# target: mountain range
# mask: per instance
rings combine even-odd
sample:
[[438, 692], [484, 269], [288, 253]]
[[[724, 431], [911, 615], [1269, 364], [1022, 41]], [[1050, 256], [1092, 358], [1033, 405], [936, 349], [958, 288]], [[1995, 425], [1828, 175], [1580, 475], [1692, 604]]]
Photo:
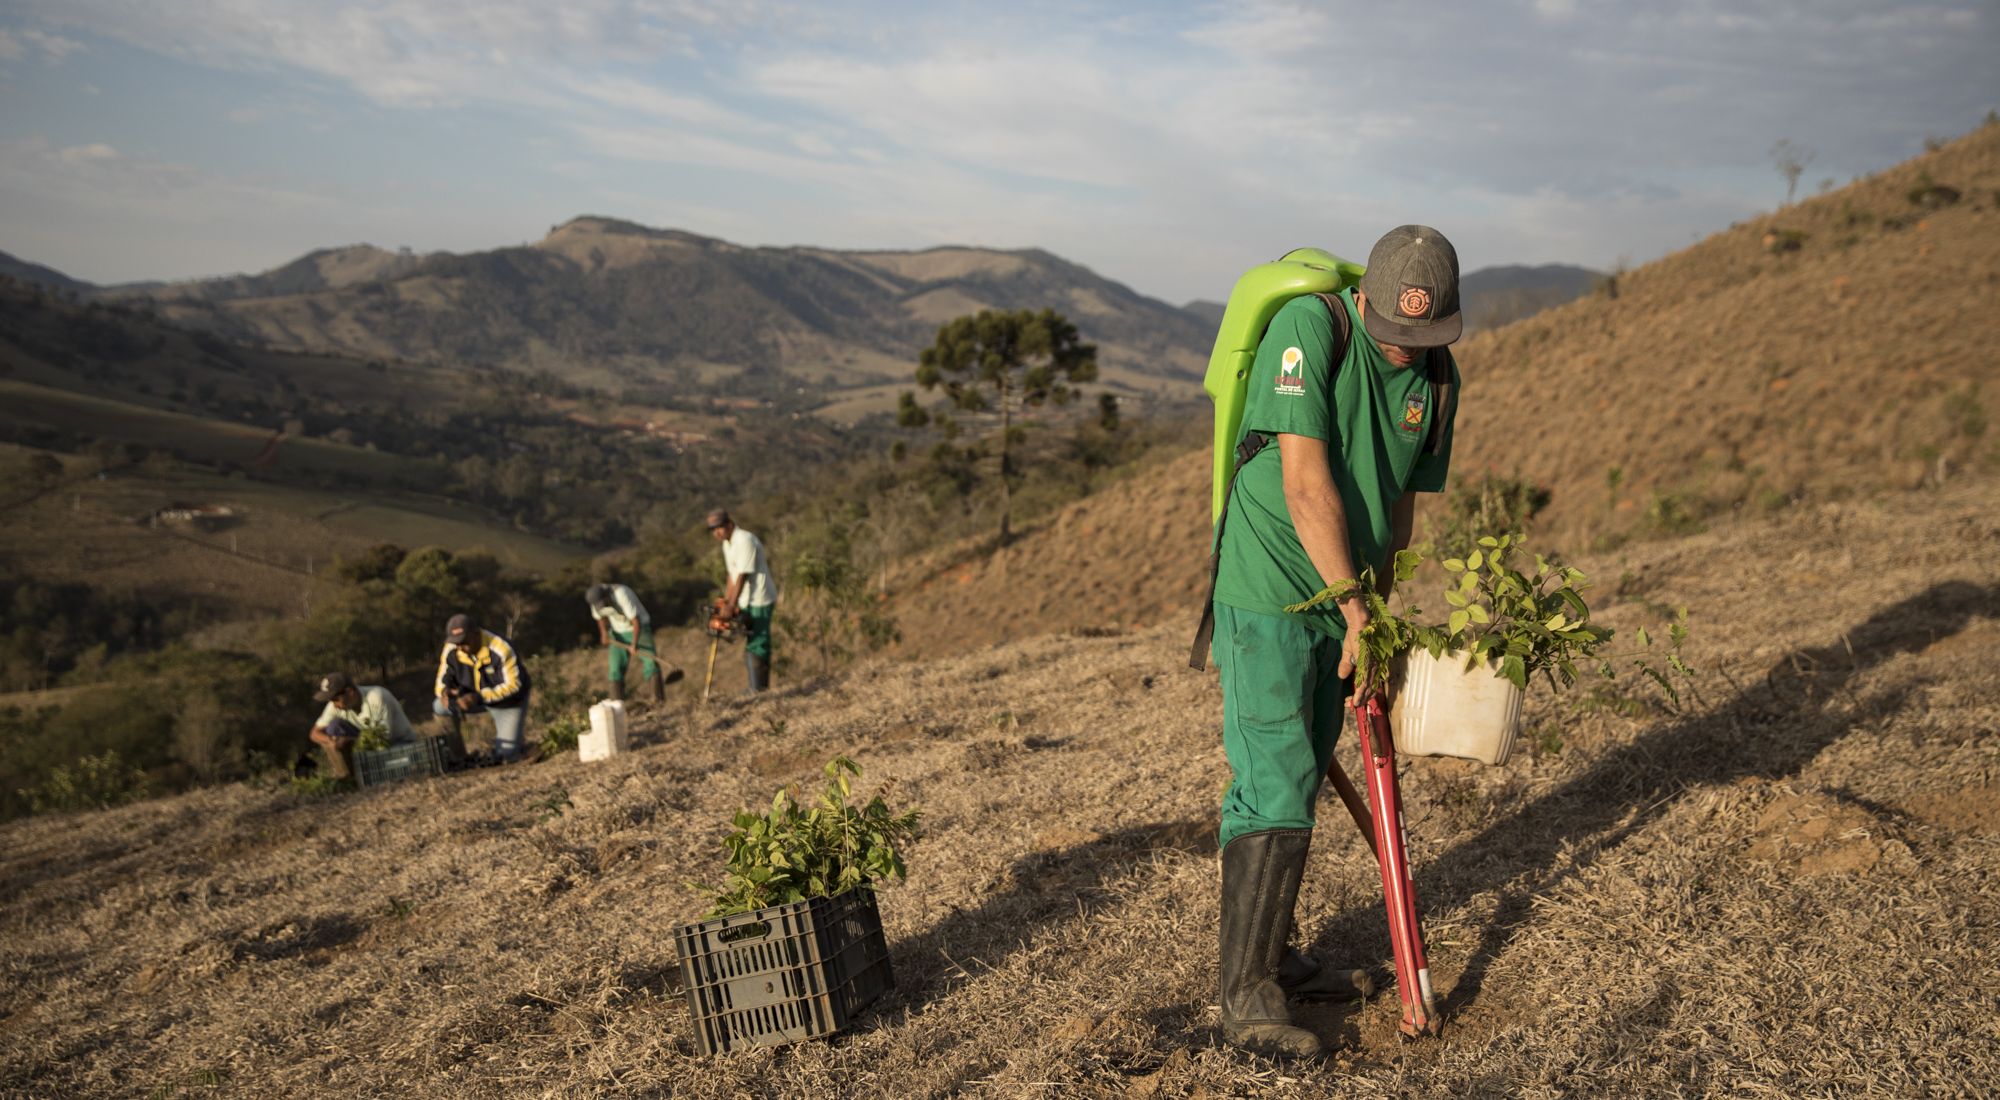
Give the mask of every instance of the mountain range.
[[[885, 407], [908, 382], [911, 366], [943, 322], [978, 309], [1058, 309], [1097, 345], [1104, 385], [1132, 396], [1184, 399], [1203, 372], [1220, 306], [1198, 302], [1176, 308], [1039, 248], [1010, 251], [949, 246], [911, 252], [756, 247], [604, 217], [582, 216], [559, 225], [533, 244], [462, 254], [391, 251], [364, 244], [319, 250], [264, 273], [199, 280], [96, 286], [0, 253], [0, 273], [87, 299], [145, 308], [177, 325], [247, 344], [286, 350], [336, 352], [361, 359], [548, 372], [569, 381], [608, 387], [651, 382], [682, 391], [762, 396], [804, 388], [823, 395], [849, 417]], [[1544, 305], [1581, 292], [1595, 275], [1578, 268], [1495, 268], [1466, 277], [1469, 308], [1486, 294], [1528, 295]]]

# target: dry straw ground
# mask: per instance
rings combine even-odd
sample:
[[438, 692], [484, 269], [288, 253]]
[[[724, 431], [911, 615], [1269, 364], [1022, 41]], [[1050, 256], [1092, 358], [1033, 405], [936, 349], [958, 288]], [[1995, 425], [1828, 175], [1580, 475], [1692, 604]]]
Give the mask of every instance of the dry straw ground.
[[[1610, 622], [1631, 626], [1680, 601], [1691, 606], [1700, 692], [1676, 715], [1611, 696], [1531, 701], [1530, 748], [1502, 769], [1417, 760], [1405, 766], [1416, 880], [1450, 1025], [1443, 1040], [1406, 1043], [1394, 1036], [1395, 996], [1307, 1009], [1302, 1017], [1340, 1052], [1324, 1067], [1278, 1067], [1220, 1046], [1216, 1029], [1214, 811], [1224, 777], [1214, 679], [1184, 669], [1181, 628], [1045, 636], [933, 663], [885, 663], [746, 703], [644, 713], [638, 752], [597, 766], [569, 757], [316, 802], [238, 785], [83, 816], [19, 821], [0, 829], [0, 1090], [10, 1095], [1174, 1097], [1376, 1095], [1983, 1095], [2000, 1071], [1995, 933], [2000, 907], [2000, 486], [1983, 481], [1868, 501], [1819, 504], [1638, 550], [1602, 598]], [[833, 1040], [707, 1059], [695, 1054], [669, 933], [701, 909], [682, 881], [714, 875], [724, 821], [845, 752], [930, 821], [907, 883], [882, 893], [898, 988], [852, 1033]], [[1305, 942], [1324, 957], [1384, 967], [1388, 948], [1372, 863], [1338, 807], [1326, 802], [1300, 911]]]

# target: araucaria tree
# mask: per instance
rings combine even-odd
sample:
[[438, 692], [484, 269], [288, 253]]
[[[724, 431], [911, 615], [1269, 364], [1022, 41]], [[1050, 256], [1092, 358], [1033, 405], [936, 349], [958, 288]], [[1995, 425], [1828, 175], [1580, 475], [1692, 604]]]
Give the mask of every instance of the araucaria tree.
[[[1001, 500], [999, 540], [1004, 547], [1010, 540], [1011, 480], [1014, 476], [1013, 453], [1020, 439], [1018, 422], [1045, 405], [1065, 406], [1079, 394], [1075, 386], [1096, 380], [1096, 345], [1080, 342], [1076, 326], [1051, 309], [1006, 311], [987, 310], [943, 324], [933, 345], [923, 351], [914, 378], [926, 391], [942, 388], [954, 407], [964, 413], [994, 417], [998, 420], [997, 451]], [[912, 401], [904, 402], [902, 421], [908, 425], [929, 419]]]

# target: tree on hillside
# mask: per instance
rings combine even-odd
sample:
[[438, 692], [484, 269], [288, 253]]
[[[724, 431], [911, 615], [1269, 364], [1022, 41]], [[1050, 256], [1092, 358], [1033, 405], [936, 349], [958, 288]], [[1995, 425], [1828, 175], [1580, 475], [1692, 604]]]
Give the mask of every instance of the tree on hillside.
[[[926, 391], [942, 388], [956, 410], [975, 416], [998, 420], [997, 443], [998, 477], [1001, 494], [999, 542], [1003, 547], [1010, 541], [1010, 513], [1014, 446], [1020, 441], [1018, 421], [1044, 405], [1065, 406], [1077, 396], [1076, 385], [1096, 379], [1096, 345], [1080, 342], [1076, 326], [1050, 308], [1038, 312], [985, 310], [942, 325], [932, 346], [923, 351], [914, 378]], [[899, 404], [899, 424], [921, 426], [930, 415], [908, 394]]]
[[1787, 138], [1778, 140], [1771, 148], [1770, 153], [1774, 166], [1787, 183], [1785, 205], [1790, 206], [1793, 201], [1798, 181], [1804, 170], [1816, 158], [1816, 152]]

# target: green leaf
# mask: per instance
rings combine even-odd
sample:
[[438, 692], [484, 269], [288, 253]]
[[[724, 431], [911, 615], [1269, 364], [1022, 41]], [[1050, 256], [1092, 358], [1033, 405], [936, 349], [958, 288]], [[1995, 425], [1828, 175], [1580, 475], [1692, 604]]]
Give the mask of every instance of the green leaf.
[[1489, 614], [1484, 606], [1474, 603], [1467, 606], [1465, 610], [1470, 616], [1473, 622], [1481, 624], [1488, 624], [1491, 620]]
[[1408, 549], [1396, 551], [1393, 564], [1394, 576], [1399, 583], [1409, 580], [1421, 565], [1424, 555], [1420, 552]]
[[1451, 613], [1448, 618], [1446, 630], [1451, 636], [1456, 637], [1462, 633], [1469, 619], [1469, 611], [1461, 609]]
[[1449, 558], [1442, 561], [1443, 568], [1452, 573], [1461, 573], [1467, 568], [1465, 560], [1454, 558]]
[[1465, 565], [1468, 570], [1475, 571], [1481, 568], [1485, 558], [1481, 551], [1475, 550], [1465, 561]]
[[1469, 600], [1467, 596], [1457, 591], [1448, 591], [1445, 596], [1447, 603], [1456, 608], [1462, 608], [1468, 605]]
[[1645, 647], [1650, 647], [1651, 643], [1651, 639], [1648, 633], [1643, 627], [1636, 628], [1636, 637], [1639, 644]]
[[1500, 672], [1503, 676], [1518, 687], [1525, 689], [1527, 676], [1525, 664], [1521, 657], [1510, 655], [1503, 659]]
[[1486, 536], [1478, 539], [1478, 545], [1488, 548], [1496, 548], [1501, 545], [1499, 540], [1491, 536]]

